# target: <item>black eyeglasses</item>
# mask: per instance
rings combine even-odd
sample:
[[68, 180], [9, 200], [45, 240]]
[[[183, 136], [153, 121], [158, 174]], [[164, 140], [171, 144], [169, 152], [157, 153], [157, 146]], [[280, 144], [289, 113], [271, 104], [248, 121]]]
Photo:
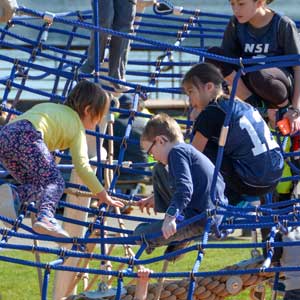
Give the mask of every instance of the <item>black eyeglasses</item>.
[[156, 139], [154, 139], [152, 143], [148, 149], [146, 153], [148, 154], [146, 155], [150, 155], [151, 157], [151, 154], [152, 156], [151, 151], [156, 142]]

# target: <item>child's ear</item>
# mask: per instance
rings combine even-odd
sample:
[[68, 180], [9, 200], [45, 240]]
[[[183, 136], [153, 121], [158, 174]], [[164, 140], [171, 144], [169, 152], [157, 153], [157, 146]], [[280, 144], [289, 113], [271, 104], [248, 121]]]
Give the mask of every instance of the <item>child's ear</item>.
[[257, 0], [257, 7], [262, 7], [267, 5], [267, 1], [265, 0]]
[[86, 106], [84, 110], [84, 114], [85, 116], [89, 114], [90, 114], [90, 105]]
[[155, 138], [157, 142], [157, 143], [162, 144], [163, 144], [163, 141], [162, 136], [156, 136], [156, 138]]
[[206, 82], [206, 86], [208, 91], [212, 91], [215, 87], [215, 86], [212, 82], [208, 82], [207, 84]]
[[162, 135], [160, 137], [159, 135], [159, 140], [160, 144], [161, 144], [165, 143], [169, 141], [167, 137]]

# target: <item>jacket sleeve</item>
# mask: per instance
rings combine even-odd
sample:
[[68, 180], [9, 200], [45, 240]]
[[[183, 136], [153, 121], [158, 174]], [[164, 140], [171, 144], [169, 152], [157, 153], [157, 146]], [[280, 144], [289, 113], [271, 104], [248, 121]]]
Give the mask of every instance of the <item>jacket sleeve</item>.
[[190, 203], [193, 192], [193, 184], [190, 167], [189, 161], [187, 156], [181, 151], [176, 150], [172, 150], [169, 155], [169, 171], [170, 175], [173, 180], [174, 184], [174, 193], [171, 199], [170, 205], [175, 207], [179, 210], [180, 214], [187, 206]]

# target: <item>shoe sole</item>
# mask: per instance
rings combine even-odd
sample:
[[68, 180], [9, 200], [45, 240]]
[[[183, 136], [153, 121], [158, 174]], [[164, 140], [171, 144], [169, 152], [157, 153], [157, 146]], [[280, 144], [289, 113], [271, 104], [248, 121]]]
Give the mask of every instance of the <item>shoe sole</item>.
[[44, 223], [40, 222], [35, 222], [32, 228], [34, 231], [35, 232], [39, 234], [52, 236], [53, 237], [64, 238], [68, 238], [70, 237], [68, 233], [65, 231], [61, 233], [52, 230], [47, 226]]

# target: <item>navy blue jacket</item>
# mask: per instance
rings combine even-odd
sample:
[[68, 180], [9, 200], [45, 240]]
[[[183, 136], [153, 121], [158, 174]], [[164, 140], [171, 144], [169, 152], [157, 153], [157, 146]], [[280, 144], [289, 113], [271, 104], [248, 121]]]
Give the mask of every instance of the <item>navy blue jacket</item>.
[[[180, 212], [184, 214], [186, 208], [195, 210], [200, 213], [209, 209], [214, 209], [215, 207], [210, 197], [210, 193], [214, 170], [215, 168], [212, 162], [203, 154], [191, 145], [184, 143], [179, 143], [172, 148], [168, 157], [168, 163], [171, 187], [174, 193], [173, 194], [170, 205], [176, 207]], [[220, 203], [227, 205], [228, 201], [224, 194], [225, 184], [221, 175], [219, 174], [217, 179], [216, 190], [216, 200]]]

